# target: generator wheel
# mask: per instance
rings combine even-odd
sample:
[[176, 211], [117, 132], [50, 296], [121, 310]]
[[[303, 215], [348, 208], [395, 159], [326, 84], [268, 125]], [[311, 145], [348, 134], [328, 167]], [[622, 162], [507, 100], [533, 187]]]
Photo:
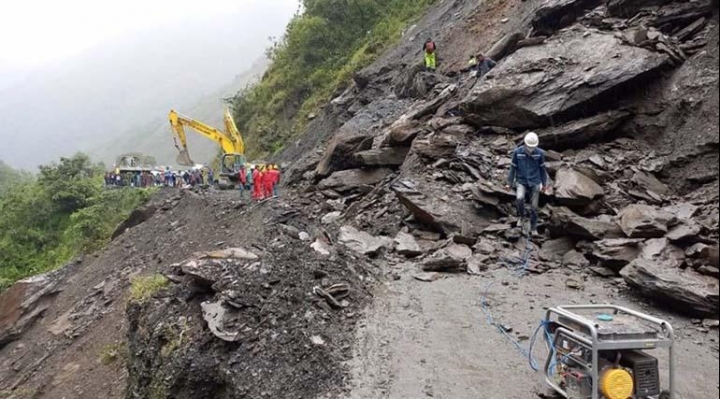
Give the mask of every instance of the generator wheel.
[[659, 397], [659, 399], [668, 399], [670, 398], [670, 394], [669, 391], [665, 390], [663, 391], [662, 391]]

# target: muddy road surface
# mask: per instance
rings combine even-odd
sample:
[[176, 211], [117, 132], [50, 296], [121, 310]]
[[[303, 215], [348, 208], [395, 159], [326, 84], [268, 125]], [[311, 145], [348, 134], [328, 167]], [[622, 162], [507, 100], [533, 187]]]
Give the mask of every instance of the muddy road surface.
[[[551, 396], [543, 381], [542, 374], [533, 372], [527, 359], [488, 322], [481, 306], [483, 296], [487, 291], [487, 308], [495, 321], [512, 329], [512, 333], [527, 349], [531, 336], [545, 313], [545, 308], [565, 304], [611, 303], [644, 311], [671, 321], [677, 333], [678, 399], [718, 398], [717, 330], [707, 332], [687, 318], [683, 318], [636, 301], [614, 282], [589, 277], [581, 290], [566, 287], [568, 276], [560, 269], [541, 275], [530, 275], [520, 279], [503, 269], [487, 272], [485, 276], [445, 275], [433, 282], [420, 281], [414, 278], [418, 273], [417, 265], [405, 262], [395, 267], [395, 279], [390, 279], [379, 292], [360, 326], [354, 358], [351, 362], [352, 374], [352, 390], [346, 399], [413, 399], [429, 397], [444, 399], [527, 399]], [[546, 352], [543, 344], [537, 345], [534, 356], [540, 364], [545, 360]], [[655, 352], [650, 353], [660, 358], [661, 364], [666, 360], [665, 353]], [[667, 373], [663, 372], [662, 379], [667, 382]]]

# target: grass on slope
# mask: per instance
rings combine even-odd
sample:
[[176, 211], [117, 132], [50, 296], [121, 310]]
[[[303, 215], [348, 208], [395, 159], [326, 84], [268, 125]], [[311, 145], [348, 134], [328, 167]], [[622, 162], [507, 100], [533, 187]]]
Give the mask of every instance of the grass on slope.
[[406, 28], [420, 17], [435, 0], [303, 0], [304, 12], [293, 19], [289, 25], [283, 38], [267, 51], [273, 62], [260, 83], [241, 93], [232, 100], [236, 121], [245, 133], [249, 158], [263, 158], [280, 150], [291, 137], [304, 129], [308, 115], [330, 100], [334, 93], [348, 84], [354, 72], [369, 65], [385, 50], [398, 40]]

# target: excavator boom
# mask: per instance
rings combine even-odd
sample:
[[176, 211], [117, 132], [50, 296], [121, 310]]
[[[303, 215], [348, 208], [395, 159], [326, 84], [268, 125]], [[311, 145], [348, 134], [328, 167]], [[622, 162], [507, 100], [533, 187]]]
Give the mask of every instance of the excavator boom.
[[172, 109], [169, 114], [169, 120], [172, 128], [175, 134], [175, 144], [179, 151], [177, 160], [178, 164], [185, 166], [191, 166], [195, 164], [190, 157], [187, 142], [187, 136], [185, 131], [185, 127], [189, 127], [199, 134], [219, 144], [222, 149], [224, 154], [229, 155], [244, 157], [244, 142], [240, 133], [229, 111], [225, 110], [225, 123], [227, 132], [223, 132], [218, 129], [178, 113]]

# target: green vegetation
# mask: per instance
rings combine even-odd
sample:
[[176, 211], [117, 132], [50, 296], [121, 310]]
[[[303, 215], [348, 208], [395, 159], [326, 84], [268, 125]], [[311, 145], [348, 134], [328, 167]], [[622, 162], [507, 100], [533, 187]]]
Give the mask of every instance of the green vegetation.
[[260, 83], [248, 89], [231, 100], [237, 122], [246, 136], [249, 158], [260, 158], [277, 151], [296, 133], [302, 130], [309, 114], [328, 101], [334, 93], [348, 83], [353, 73], [368, 65], [386, 49], [400, 38], [404, 29], [422, 15], [435, 0], [302, 0], [303, 13], [296, 16], [290, 23], [283, 38], [267, 51], [273, 62]]
[[61, 266], [77, 255], [97, 250], [108, 242], [113, 231], [135, 208], [145, 202], [151, 194], [150, 190], [129, 189], [103, 190], [103, 166], [92, 163], [87, 155], [78, 154], [70, 158], [61, 158], [58, 163], [40, 167], [39, 175], [34, 176], [14, 171], [0, 163], [0, 290], [25, 277], [48, 271]]
[[165, 276], [158, 274], [147, 276], [143, 276], [134, 278], [131, 285], [130, 300], [136, 302], [142, 303], [164, 288], [168, 286], [170, 282]]
[[126, 343], [115, 343], [103, 347], [99, 355], [100, 362], [104, 365], [109, 365], [114, 363], [120, 360], [126, 360], [128, 357], [128, 349]]

